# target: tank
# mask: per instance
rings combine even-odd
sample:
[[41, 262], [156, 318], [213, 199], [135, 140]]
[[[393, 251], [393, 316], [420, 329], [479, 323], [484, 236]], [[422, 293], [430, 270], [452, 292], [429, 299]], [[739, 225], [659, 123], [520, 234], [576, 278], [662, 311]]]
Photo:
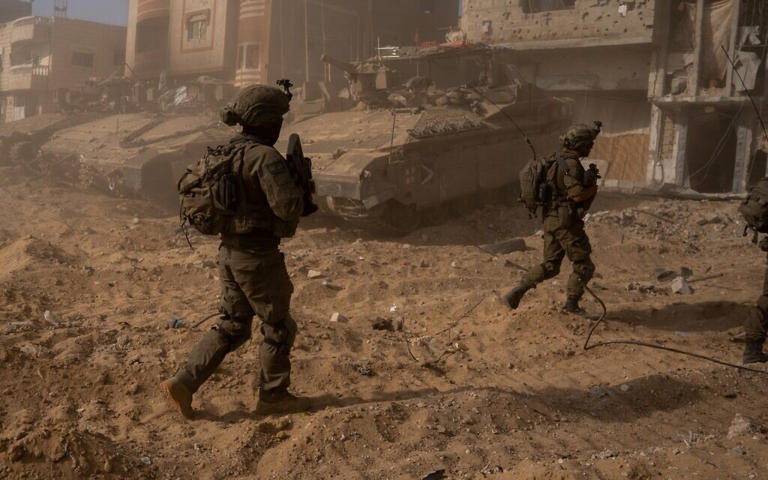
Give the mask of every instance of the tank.
[[297, 133], [302, 137], [305, 154], [313, 159], [313, 169], [317, 190], [317, 202], [323, 212], [363, 226], [381, 227], [393, 232], [406, 232], [418, 226], [432, 212], [467, 199], [482, 202], [497, 197], [513, 203], [517, 199], [518, 172], [533, 155], [525, 139], [526, 134], [540, 154], [547, 154], [557, 146], [559, 136], [572, 120], [571, 100], [546, 95], [521, 79], [510, 64], [499, 60], [500, 54], [489, 47], [435, 47], [426, 51], [397, 49], [388, 56], [353, 65], [324, 57], [327, 63], [344, 71], [350, 86], [343, 92], [359, 102], [355, 109], [298, 118], [284, 129], [280, 144], [284, 144], [290, 134]]

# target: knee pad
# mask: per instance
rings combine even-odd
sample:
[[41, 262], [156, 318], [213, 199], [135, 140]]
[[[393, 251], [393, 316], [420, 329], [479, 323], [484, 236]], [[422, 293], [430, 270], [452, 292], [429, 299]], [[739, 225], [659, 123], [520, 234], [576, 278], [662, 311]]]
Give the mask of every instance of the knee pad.
[[233, 351], [240, 347], [251, 338], [251, 329], [252, 317], [232, 318], [227, 315], [221, 319], [215, 328], [220, 335], [227, 339], [230, 347], [230, 351]]
[[589, 260], [578, 263], [573, 265], [573, 270], [583, 281], [588, 282], [593, 276], [596, 268], [594, 264]]
[[541, 265], [544, 270], [546, 278], [553, 278], [559, 275], [561, 269], [561, 265], [550, 263], [545, 263]]

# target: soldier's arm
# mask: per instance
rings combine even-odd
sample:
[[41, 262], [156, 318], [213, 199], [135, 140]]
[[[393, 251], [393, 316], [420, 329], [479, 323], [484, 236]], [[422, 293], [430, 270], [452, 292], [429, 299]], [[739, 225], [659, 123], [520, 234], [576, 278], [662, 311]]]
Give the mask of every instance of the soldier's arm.
[[584, 187], [584, 179], [585, 171], [579, 160], [570, 158], [565, 160], [570, 173], [563, 176], [565, 186], [569, 197], [576, 203], [581, 203], [590, 200], [597, 192], [597, 186], [589, 187]]
[[246, 155], [245, 164], [252, 167], [251, 178], [257, 179], [267, 199], [270, 207], [276, 216], [287, 222], [298, 222], [304, 207], [303, 202], [303, 192], [296, 184], [288, 168], [286, 161], [275, 149], [252, 149]]

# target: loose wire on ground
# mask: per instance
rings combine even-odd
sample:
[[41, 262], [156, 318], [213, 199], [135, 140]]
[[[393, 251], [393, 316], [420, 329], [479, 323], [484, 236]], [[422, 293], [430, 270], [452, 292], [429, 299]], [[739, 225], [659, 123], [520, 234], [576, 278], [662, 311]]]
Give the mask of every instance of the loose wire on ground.
[[[608, 313], [607, 306], [599, 296], [591, 289], [585, 285], [585, 291], [590, 294], [600, 306], [602, 310], [602, 314], [592, 325], [588, 333], [583, 348], [585, 352], [602, 346], [621, 345], [631, 345], [660, 350], [687, 356], [729, 367], [745, 371], [768, 375], [768, 371], [741, 365], [724, 361], [708, 356], [671, 347], [667, 347], [662, 345], [626, 339], [613, 340], [595, 343], [590, 346], [590, 342], [596, 329], [605, 321]], [[506, 265], [513, 266], [527, 273], [528, 269], [518, 264], [508, 261]]]
[[746, 371], [768, 375], [768, 371], [723, 361], [709, 356], [662, 345], [632, 340], [613, 340], [600, 342], [590, 345], [590, 341], [595, 331], [604, 321], [607, 316], [607, 308], [604, 302], [589, 287], [584, 288], [595, 300], [601, 307], [602, 313], [598, 320], [594, 322], [589, 331], [583, 347], [584, 351], [588, 351], [602, 346], [619, 345], [630, 345], [666, 351], [696, 358], [721, 365]]

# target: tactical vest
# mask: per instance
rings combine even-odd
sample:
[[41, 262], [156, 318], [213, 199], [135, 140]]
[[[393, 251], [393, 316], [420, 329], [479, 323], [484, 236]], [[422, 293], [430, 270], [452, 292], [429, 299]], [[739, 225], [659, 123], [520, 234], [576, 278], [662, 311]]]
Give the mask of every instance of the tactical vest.
[[[255, 234], [262, 237], [265, 233], [270, 233], [279, 238], [291, 237], [296, 233], [297, 224], [285, 222], [274, 214], [270, 206], [267, 198], [260, 186], [259, 179], [255, 177], [251, 178], [248, 169], [252, 165], [246, 165], [245, 157], [272, 149], [273, 148], [253, 141], [243, 141], [233, 152], [233, 171], [239, 180], [241, 196], [235, 214], [231, 216], [224, 230], [223, 235], [242, 235]], [[245, 186], [250, 185], [251, 189]]]

